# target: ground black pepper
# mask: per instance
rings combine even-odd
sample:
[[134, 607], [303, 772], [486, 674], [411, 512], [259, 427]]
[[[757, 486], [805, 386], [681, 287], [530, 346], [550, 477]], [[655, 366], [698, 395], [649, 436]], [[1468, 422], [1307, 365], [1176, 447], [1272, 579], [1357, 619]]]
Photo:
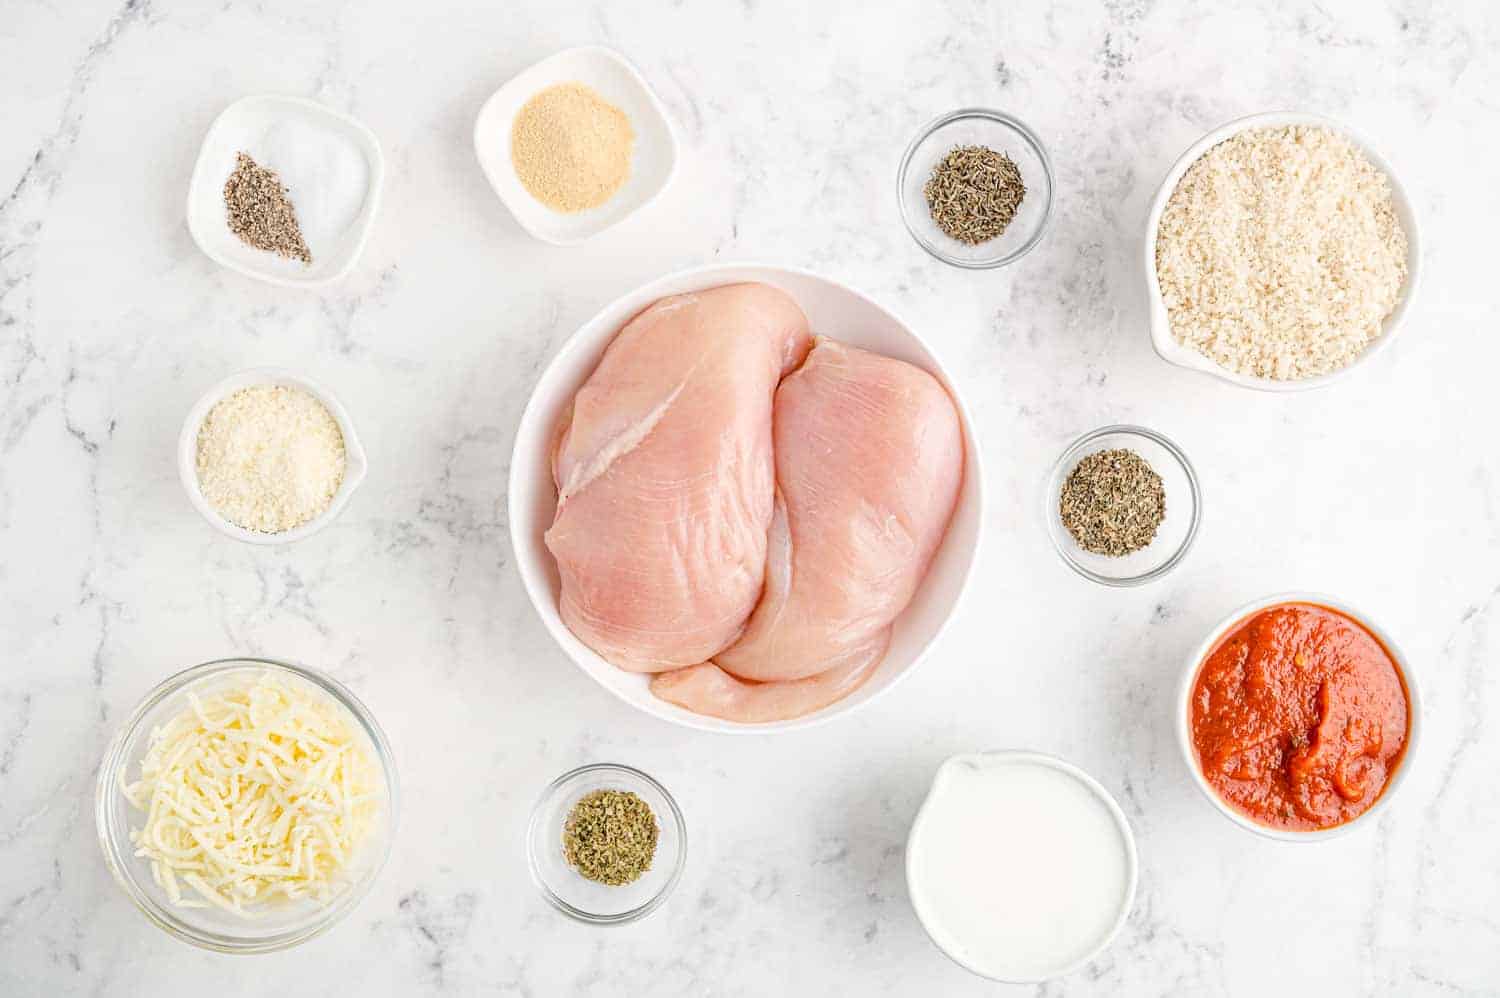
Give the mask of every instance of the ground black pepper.
[[223, 192], [230, 230], [247, 245], [307, 264], [312, 263], [312, 256], [304, 240], [288, 193], [275, 171], [258, 165], [247, 153], [238, 152], [234, 170], [226, 181]]

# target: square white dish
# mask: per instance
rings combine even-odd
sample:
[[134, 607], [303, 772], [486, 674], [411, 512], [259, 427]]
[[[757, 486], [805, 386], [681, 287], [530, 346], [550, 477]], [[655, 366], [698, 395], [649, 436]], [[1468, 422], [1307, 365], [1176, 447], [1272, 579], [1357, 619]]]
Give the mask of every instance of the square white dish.
[[[355, 119], [303, 98], [267, 95], [246, 97], [228, 106], [211, 124], [194, 167], [187, 200], [188, 228], [202, 251], [219, 264], [251, 277], [286, 286], [319, 287], [340, 279], [354, 267], [367, 241], [380, 202], [384, 171], [383, 156], [376, 135]], [[290, 195], [313, 260], [309, 265], [245, 245], [230, 229], [222, 191], [242, 150], [260, 165], [277, 171]]]
[[[484, 104], [475, 120], [474, 145], [481, 168], [498, 196], [522, 227], [536, 238], [557, 245], [576, 245], [617, 224], [657, 198], [668, 186], [677, 168], [678, 148], [676, 136], [660, 100], [636, 68], [612, 49], [592, 45], [563, 50], [527, 68], [499, 88]], [[619, 191], [600, 207], [576, 213], [562, 213], [545, 206], [528, 192], [517, 176], [511, 162], [511, 128], [517, 114], [530, 99], [546, 87], [573, 81], [590, 87], [628, 115], [635, 136], [629, 177]]]

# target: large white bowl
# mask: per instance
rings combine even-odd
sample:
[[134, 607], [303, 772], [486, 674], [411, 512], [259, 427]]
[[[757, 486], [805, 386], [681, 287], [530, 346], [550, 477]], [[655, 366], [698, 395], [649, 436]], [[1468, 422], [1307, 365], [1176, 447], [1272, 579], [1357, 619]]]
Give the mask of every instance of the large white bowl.
[[[1174, 725], [1181, 754], [1197, 788], [1221, 814], [1240, 827], [1265, 837], [1281, 841], [1312, 842], [1338, 837], [1358, 826], [1372, 824], [1376, 815], [1384, 812], [1411, 769], [1422, 731], [1422, 706], [1420, 690], [1409, 660], [1387, 632], [1365, 613], [1336, 598], [1317, 592], [1293, 591], [1271, 595], [1240, 607], [1224, 617], [1192, 652], [1185, 662], [1174, 704], [1176, 714]], [[1328, 608], [1351, 618], [1372, 633], [1393, 659], [1404, 683], [1408, 701], [1408, 730], [1405, 750], [1399, 763], [1379, 798], [1365, 811], [1344, 824], [1325, 829], [1305, 831], [1274, 828], [1257, 822], [1229, 805], [1210, 785], [1202, 772], [1193, 743], [1190, 720], [1191, 697], [1199, 674], [1209, 655], [1225, 636], [1253, 615], [1266, 608], [1289, 603], [1302, 603]]]
[[[892, 687], [920, 661], [954, 614], [974, 562], [981, 528], [981, 481], [978, 452], [967, 412], [931, 348], [910, 327], [869, 298], [837, 282], [805, 271], [757, 265], [712, 265], [667, 275], [617, 299], [585, 324], [564, 344], [541, 376], [521, 418], [510, 468], [508, 510], [515, 560], [527, 592], [546, 628], [572, 661], [597, 682], [628, 703], [656, 717], [705, 731], [762, 733], [803, 728], [849, 713]], [[964, 427], [966, 454], [964, 479], [953, 520], [924, 581], [906, 611], [897, 619], [888, 653], [867, 682], [851, 696], [805, 717], [772, 723], [744, 724], [697, 714], [653, 696], [648, 677], [619, 670], [582, 643], [564, 624], [558, 612], [559, 575], [542, 538], [554, 518], [556, 494], [551, 473], [552, 447], [558, 422], [578, 389], [595, 368], [606, 346], [626, 321], [660, 297], [749, 280], [779, 287], [794, 297], [809, 318], [813, 332], [918, 365], [941, 380], [955, 400]]]
[[[1172, 165], [1156, 194], [1147, 218], [1143, 251], [1144, 274], [1148, 296], [1149, 325], [1152, 344], [1158, 355], [1173, 365], [1207, 373], [1235, 385], [1270, 392], [1302, 391], [1325, 386], [1346, 376], [1368, 362], [1387, 346], [1401, 327], [1415, 297], [1420, 273], [1421, 239], [1417, 216], [1395, 170], [1366, 139], [1338, 122], [1312, 113], [1270, 112], [1240, 118], [1211, 131], [1187, 149]], [[1398, 304], [1384, 322], [1382, 333], [1351, 364], [1329, 374], [1295, 380], [1281, 380], [1249, 376], [1223, 367], [1195, 349], [1178, 343], [1171, 333], [1168, 312], [1164, 304], [1156, 270], [1156, 244], [1162, 212], [1185, 171], [1211, 148], [1246, 129], [1283, 127], [1290, 125], [1323, 127], [1349, 138], [1389, 180], [1394, 208], [1408, 238], [1407, 275]]]

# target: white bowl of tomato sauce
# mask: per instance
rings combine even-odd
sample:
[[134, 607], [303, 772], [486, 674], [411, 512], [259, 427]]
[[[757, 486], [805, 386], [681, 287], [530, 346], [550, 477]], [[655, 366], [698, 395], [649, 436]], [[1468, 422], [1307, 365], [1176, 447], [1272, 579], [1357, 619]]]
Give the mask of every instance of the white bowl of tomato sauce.
[[1223, 619], [1188, 658], [1176, 700], [1178, 741], [1188, 770], [1205, 797], [1232, 822], [1264, 836], [1285, 841], [1314, 841], [1341, 835], [1387, 808], [1410, 767], [1421, 729], [1420, 693], [1408, 662], [1391, 637], [1364, 613], [1329, 595], [1290, 591], [1244, 605]]

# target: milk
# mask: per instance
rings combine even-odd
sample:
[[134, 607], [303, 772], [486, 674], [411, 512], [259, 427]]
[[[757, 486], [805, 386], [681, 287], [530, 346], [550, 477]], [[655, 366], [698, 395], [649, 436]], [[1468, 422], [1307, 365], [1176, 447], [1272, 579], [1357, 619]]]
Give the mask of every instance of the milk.
[[983, 976], [1006, 981], [1037, 981], [1063, 973], [1104, 946], [1127, 916], [1135, 887], [1135, 856], [1128, 826], [1105, 792], [1074, 767], [1049, 757], [1026, 753], [989, 753], [953, 757], [942, 766], [911, 830], [907, 852], [908, 888], [914, 908], [933, 941], [960, 964]]

